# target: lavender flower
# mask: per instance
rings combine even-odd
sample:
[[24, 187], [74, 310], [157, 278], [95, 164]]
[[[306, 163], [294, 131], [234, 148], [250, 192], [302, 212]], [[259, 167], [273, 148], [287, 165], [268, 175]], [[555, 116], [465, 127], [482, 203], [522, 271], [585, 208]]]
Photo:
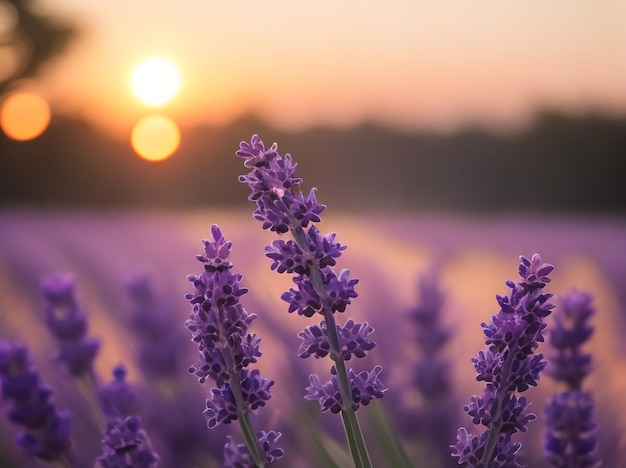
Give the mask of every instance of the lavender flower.
[[411, 429], [412, 433], [417, 433], [429, 454], [433, 466], [446, 466], [444, 462], [448, 462], [450, 458], [449, 444], [458, 426], [456, 414], [456, 402], [452, 397], [449, 364], [441, 355], [451, 335], [451, 330], [443, 325], [443, 308], [445, 301], [445, 296], [439, 286], [435, 271], [420, 277], [417, 286], [419, 293], [419, 303], [409, 311], [408, 317], [415, 327], [415, 343], [420, 353], [420, 359], [412, 365], [411, 384], [417, 391], [421, 400], [421, 406], [414, 412], [408, 412], [403, 407], [403, 414], [399, 415]]
[[138, 468], [151, 468], [156, 467], [159, 461], [159, 457], [153, 449], [149, 438], [146, 432], [142, 427], [140, 419], [135, 415], [136, 409], [136, 395], [134, 391], [126, 381], [126, 368], [122, 365], [117, 365], [113, 371], [113, 381], [101, 387], [98, 393], [101, 407], [107, 422], [105, 436], [102, 441], [103, 453], [97, 460], [102, 468], [126, 468], [130, 466]]
[[418, 286], [420, 293], [420, 302], [410, 313], [410, 319], [415, 323], [417, 332], [416, 343], [421, 353], [421, 360], [417, 363], [413, 383], [428, 403], [445, 398], [449, 393], [450, 388], [448, 363], [440, 358], [440, 352], [450, 338], [450, 331], [442, 325], [442, 309], [444, 301], [444, 296], [437, 284], [436, 279], [432, 276], [423, 276], [420, 280]]
[[356, 373], [346, 369], [344, 361], [352, 357], [363, 358], [376, 345], [366, 337], [373, 329], [366, 324], [355, 324], [352, 320], [342, 326], [335, 323], [334, 312], [343, 313], [357, 294], [354, 288], [358, 281], [349, 277], [349, 271], [345, 269], [337, 273], [332, 269], [346, 247], [335, 241], [335, 234], [322, 235], [314, 224], [320, 221], [325, 207], [317, 202], [315, 188], [305, 195], [297, 189], [302, 180], [294, 176], [296, 167], [289, 154], [280, 156], [275, 143], [267, 150], [258, 135], [254, 135], [249, 143], [242, 141], [236, 155], [244, 160], [244, 166], [251, 169], [249, 173], [238, 178], [252, 189], [248, 199], [257, 205], [253, 217], [262, 222], [263, 229], [282, 234], [291, 232], [293, 240], [278, 239], [266, 248], [266, 256], [272, 260], [271, 269], [284, 273], [294, 274], [295, 288], [291, 288], [280, 297], [289, 304], [288, 311], [308, 317], [320, 314], [323, 319], [319, 326], [310, 326], [299, 336], [304, 340], [298, 352], [301, 357], [314, 356], [318, 358], [328, 355], [334, 363], [331, 370], [331, 379], [323, 384], [316, 375], [311, 376], [305, 399], [319, 401], [322, 410], [342, 414], [351, 451], [357, 466], [371, 466], [355, 412], [361, 403], [365, 405], [375, 398], [381, 398], [386, 390], [378, 377], [383, 368], [378, 366], [371, 372]]
[[[225, 459], [222, 468], [238, 468], [255, 466], [252, 460], [249, 452], [245, 444], [238, 444], [233, 441], [232, 437], [227, 436], [227, 442], [224, 448]], [[273, 431], [268, 432], [262, 431], [256, 435], [266, 456], [269, 465], [284, 455], [284, 451], [276, 445], [281, 434]]]
[[525, 391], [531, 386], [536, 386], [540, 372], [547, 366], [542, 354], [533, 355], [539, 343], [544, 341], [545, 319], [550, 313], [554, 305], [548, 302], [552, 295], [542, 293], [545, 285], [551, 281], [548, 276], [554, 268], [551, 264], [542, 264], [540, 256], [534, 253], [531, 260], [520, 256], [519, 274], [522, 278], [516, 285], [512, 280], [505, 283], [511, 289], [510, 296], [496, 296], [501, 311], [492, 316], [491, 322], [481, 324], [486, 338], [487, 349], [479, 352], [472, 360], [477, 373], [477, 380], [486, 382], [486, 388], [481, 396], [473, 396], [464, 409], [476, 425], [483, 424], [487, 429], [479, 435], [472, 435], [462, 426], [457, 433], [457, 443], [453, 448], [453, 456], [458, 458], [459, 465], [477, 468], [520, 466], [516, 457], [521, 445], [510, 440], [517, 431], [526, 431], [528, 423], [537, 417], [528, 411], [529, 404], [525, 398], [515, 395]]
[[102, 442], [104, 453], [96, 460], [102, 468], [126, 468], [130, 467], [139, 468], [155, 468], [158, 464], [159, 458], [152, 448], [150, 441], [142, 427], [139, 418], [132, 416], [124, 418], [115, 418], [109, 421], [104, 439]]
[[87, 319], [85, 313], [80, 307], [76, 298], [75, 289], [75, 282], [73, 276], [62, 274], [58, 274], [43, 277], [40, 282], [44, 297], [44, 307], [45, 321], [49, 329], [58, 341], [60, 350], [58, 359], [65, 364], [71, 375], [76, 377], [88, 375], [92, 375], [92, 364], [99, 350], [99, 341], [95, 339], [86, 337], [87, 331]]
[[[186, 326], [192, 332], [192, 340], [198, 344], [200, 355], [198, 363], [189, 369], [203, 384], [208, 377], [216, 383], [206, 404], [205, 414], [210, 428], [222, 423], [226, 424], [238, 419], [252, 463], [237, 466], [266, 466], [279, 456], [274, 443], [266, 444], [254, 430], [250, 413], [263, 405], [271, 398], [270, 389], [274, 382], [261, 377], [259, 370], [248, 370], [247, 365], [256, 363], [261, 354], [259, 349], [260, 339], [247, 331], [257, 316], [248, 313], [238, 299], [249, 290], [240, 285], [242, 275], [231, 273], [232, 264], [228, 260], [232, 243], [224, 238], [218, 226], [212, 225], [212, 241], [204, 240], [205, 254], [196, 257], [204, 264], [204, 271], [198, 276], [188, 276], [189, 281], [194, 285], [195, 291], [185, 296], [194, 308]], [[225, 450], [227, 459], [233, 453], [232, 446], [227, 443]], [[273, 442], [279, 437], [280, 433], [269, 433]]]
[[2, 400], [8, 404], [7, 416], [11, 422], [24, 428], [22, 432], [15, 439], [18, 446], [28, 455], [47, 461], [63, 464], [67, 463], [66, 459], [70, 446], [70, 436], [72, 428], [72, 421], [69, 415], [58, 411], [53, 403], [53, 392], [42, 380], [38, 372], [32, 368], [26, 347], [18, 343], [10, 343], [6, 341], [0, 341], [0, 376], [2, 387]]
[[157, 297], [149, 277], [144, 275], [136, 275], [129, 279], [126, 284], [127, 290], [133, 303], [130, 326], [137, 338], [139, 363], [142, 369], [148, 374], [154, 377], [177, 376], [180, 366], [181, 358], [178, 345], [180, 336], [176, 331], [177, 327], [173, 316], [162, 305], [163, 301]]
[[[348, 375], [352, 390], [352, 401], [351, 410], [356, 411], [360, 405], [367, 406], [374, 398], [382, 398], [386, 389], [378, 377], [382, 371], [382, 366], [376, 366], [372, 372], [363, 371], [357, 374], [351, 369], [348, 370]], [[319, 402], [322, 412], [329, 411], [336, 414], [344, 410], [343, 398], [340, 391], [340, 386], [337, 376], [337, 369], [333, 366], [331, 369], [331, 379], [323, 384], [317, 375], [313, 374], [310, 377], [310, 385], [307, 389], [306, 400], [316, 400]]]
[[126, 381], [126, 376], [127, 372], [124, 365], [120, 364], [113, 369], [113, 380], [107, 384], [101, 386], [98, 392], [98, 395], [101, 409], [107, 420], [129, 416], [137, 413], [137, 396], [135, 392]]
[[561, 299], [561, 306], [555, 314], [553, 326], [550, 330], [549, 343], [555, 352], [549, 357], [548, 374], [556, 380], [565, 384], [568, 390], [554, 395], [545, 407], [547, 427], [544, 443], [544, 456], [551, 466], [566, 468], [571, 467], [582, 468], [600, 466], [597, 455], [597, 442], [596, 425], [594, 421], [594, 405], [591, 393], [582, 390], [582, 382], [591, 370], [592, 362], [591, 354], [582, 352], [581, 347], [593, 335], [593, 328], [587, 322], [595, 312], [591, 304], [593, 298], [587, 293], [572, 292]]

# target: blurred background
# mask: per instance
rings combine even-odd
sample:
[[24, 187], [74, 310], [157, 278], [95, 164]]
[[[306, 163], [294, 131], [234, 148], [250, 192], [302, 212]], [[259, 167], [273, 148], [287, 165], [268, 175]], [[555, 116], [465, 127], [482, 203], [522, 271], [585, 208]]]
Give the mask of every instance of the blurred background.
[[[321, 230], [337, 232], [338, 241], [349, 246], [339, 263], [359, 279], [358, 298], [345, 315], [372, 324], [378, 346], [362, 368], [382, 363], [389, 394], [380, 404], [413, 457], [423, 456], [412, 421], [393, 421], [424, 402], [403, 396], [413, 367], [420, 355], [407, 313], [421, 300], [416, 280], [423, 275], [436, 275], [446, 298], [443, 319], [453, 332], [444, 357], [449, 360], [456, 415], [449, 424], [470, 424], [461, 407], [484, 387], [475, 381], [470, 360], [484, 344], [480, 325], [499, 309], [493, 295], [506, 293], [505, 279], [516, 279], [517, 256], [540, 252], [544, 261], [556, 264], [552, 292], [560, 296], [576, 288], [594, 295], [596, 335], [589, 347], [597, 363], [588, 386], [597, 396], [604, 466], [616, 466], [626, 458], [624, 393], [626, 389], [626, 187], [626, 3], [622, 0], [478, 3], [445, 1], [332, 2], [152, 0], [0, 0], [0, 339], [20, 337], [31, 347], [36, 363], [55, 386], [61, 408], [77, 404], [65, 377], [53, 363], [54, 345], [41, 319], [40, 276], [58, 271], [73, 273], [93, 334], [103, 341], [95, 371], [103, 383], [117, 362], [127, 364], [130, 379], [160, 404], [185, 405], [166, 414], [183, 414], [178, 426], [149, 411], [143, 415], [165, 466], [217, 466], [226, 432], [205, 433], [201, 413], [208, 388], [183, 375], [197, 354], [183, 325], [191, 310], [183, 295], [191, 289], [185, 275], [200, 273], [196, 257], [215, 222], [233, 242], [233, 262], [251, 291], [245, 299], [263, 343], [259, 367], [277, 382], [263, 421], [283, 431], [289, 452], [280, 467], [322, 466], [313, 430], [299, 431], [292, 421], [302, 421], [343, 443], [339, 422], [301, 399], [310, 369], [295, 357], [297, 332], [312, 322], [288, 315], [280, 295], [292, 282], [270, 270], [263, 248], [275, 238], [252, 220], [247, 188], [236, 181], [246, 171], [234, 150], [255, 133], [295, 159], [305, 192], [315, 185], [320, 202], [329, 206]], [[173, 325], [180, 368], [158, 388], [139, 361], [145, 342], [129, 325], [132, 310], [123, 279], [138, 273], [149, 275]], [[29, 466], [11, 444], [14, 429], [0, 417], [0, 466]], [[541, 467], [542, 418], [524, 440], [530, 466]], [[548, 377], [530, 396], [537, 414], [556, 385]], [[85, 447], [87, 461], [98, 453], [101, 433], [93, 433]], [[194, 446], [187, 453], [178, 449], [184, 439]], [[305, 363], [324, 373], [324, 362]], [[328, 440], [321, 444], [335, 454], [338, 449]], [[446, 451], [454, 433], [441, 444]]]
[[67, 0], [0, 0], [0, 96], [2, 123], [0, 142], [0, 205], [91, 207], [119, 206], [213, 206], [245, 203], [235, 182], [241, 163], [232, 155], [239, 142], [255, 133], [297, 158], [305, 183], [318, 186], [322, 197], [337, 208], [467, 212], [538, 211], [624, 214], [626, 207], [626, 190], [622, 189], [626, 147], [626, 5], [620, 0], [573, 4], [560, 0], [549, 3], [502, 4], [493, 0], [477, 6], [458, 2], [410, 1], [295, 4], [279, 1], [256, 2], [135, 0], [106, 2]]

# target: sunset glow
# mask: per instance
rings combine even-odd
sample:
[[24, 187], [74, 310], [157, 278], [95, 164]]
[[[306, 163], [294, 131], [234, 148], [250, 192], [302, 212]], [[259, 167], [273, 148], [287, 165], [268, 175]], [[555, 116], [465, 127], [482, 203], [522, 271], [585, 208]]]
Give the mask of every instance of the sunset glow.
[[[166, 105], [181, 127], [227, 124], [242, 115], [253, 113], [282, 128], [298, 130], [316, 125], [351, 126], [366, 120], [408, 129], [423, 128], [447, 131], [473, 123], [499, 128], [519, 128], [529, 124], [537, 110], [552, 109], [573, 114], [595, 109], [619, 113], [626, 112], [626, 28], [622, 27], [626, 16], [626, 3], [618, 0], [573, 3], [562, 0], [546, 3], [488, 1], [478, 7], [472, 3], [424, 2], [367, 3], [349, 0], [330, 7], [273, 1], [258, 3], [202, 2], [192, 7], [164, 0], [152, 0], [148, 11], [145, 2], [97, 2], [41, 0], [52, 13], [74, 15], [92, 28], [40, 77], [48, 97], [63, 112], [81, 115], [122, 136], [148, 106]], [[174, 67], [159, 73], [166, 59]], [[130, 87], [130, 77], [137, 66], [134, 86]], [[259, 25], [271, 25], [259, 33]]]
[[51, 116], [50, 106], [45, 99], [38, 95], [30, 92], [17, 92], [10, 95], [1, 103], [0, 112], [0, 126], [2, 130], [9, 138], [20, 141], [24, 141], [31, 140], [39, 136], [45, 131], [49, 124]]
[[135, 152], [142, 158], [149, 161], [156, 162], [166, 159], [174, 153], [180, 144], [180, 131], [176, 123], [169, 118], [161, 115], [150, 115], [140, 120], [135, 126], [132, 131], [131, 138], [131, 144]]
[[156, 107], [165, 104], [178, 94], [181, 82], [180, 73], [174, 64], [166, 59], [158, 58], [153, 58], [142, 62], [134, 71], [132, 76], [131, 85], [134, 93], [139, 100], [148, 105]]

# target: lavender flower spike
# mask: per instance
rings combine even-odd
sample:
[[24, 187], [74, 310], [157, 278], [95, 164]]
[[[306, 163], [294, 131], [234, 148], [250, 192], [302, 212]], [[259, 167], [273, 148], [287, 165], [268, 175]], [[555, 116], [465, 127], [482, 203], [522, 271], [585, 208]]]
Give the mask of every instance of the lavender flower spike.
[[102, 441], [103, 449], [103, 455], [96, 460], [101, 468], [125, 468], [129, 467], [140, 468], [155, 468], [158, 464], [159, 458], [152, 448], [151, 444], [146, 434], [141, 425], [139, 418], [133, 416], [129, 416], [123, 419], [116, 419], [109, 422], [107, 428], [104, 440]]
[[249, 455], [234, 457], [241, 452], [229, 442], [225, 447], [225, 456], [227, 464], [236, 458], [238, 462], [231, 466], [252, 467], [265, 467], [283, 454], [275, 443], [281, 433], [257, 433], [253, 428], [251, 412], [264, 405], [271, 396], [270, 389], [274, 382], [262, 377], [257, 369], [250, 371], [246, 368], [261, 356], [259, 348], [261, 339], [247, 331], [257, 315], [249, 314], [239, 302], [240, 297], [249, 291], [240, 285], [242, 275], [231, 273], [232, 264], [228, 259], [233, 244], [224, 238], [218, 226], [213, 225], [211, 230], [213, 239], [203, 241], [205, 253], [196, 257], [203, 265], [205, 270], [198, 276], [192, 275], [187, 278], [194, 285], [195, 291], [186, 295], [186, 299], [192, 304], [192, 314], [185, 324], [192, 334], [192, 341], [197, 343], [200, 355], [197, 364], [190, 367], [189, 372], [196, 375], [202, 384], [209, 378], [217, 385], [211, 390], [211, 396], [206, 402], [205, 412], [209, 427], [238, 420]]
[[41, 278], [41, 287], [44, 297], [44, 307], [45, 321], [49, 329], [58, 341], [60, 350], [58, 359], [66, 365], [69, 372], [73, 377], [92, 376], [92, 364], [99, 350], [99, 341], [92, 338], [87, 338], [87, 319], [76, 298], [75, 289], [75, 280], [71, 275], [63, 274], [56, 274]]
[[105, 436], [102, 442], [103, 454], [96, 460], [101, 468], [126, 468], [130, 466], [138, 468], [154, 468], [158, 465], [159, 457], [152, 447], [151, 442], [146, 432], [142, 427], [140, 419], [134, 415], [137, 398], [135, 392], [125, 380], [126, 370], [123, 365], [117, 365], [113, 371], [113, 381], [101, 387], [98, 394], [102, 410], [107, 422]]
[[506, 284], [511, 290], [509, 296], [496, 296], [501, 310], [491, 318], [491, 322], [482, 324], [487, 347], [472, 360], [477, 373], [477, 380], [486, 382], [485, 391], [479, 396], [473, 396], [464, 409], [475, 425], [484, 425], [487, 429], [479, 435], [472, 435], [463, 426], [457, 432], [457, 444], [453, 446], [453, 456], [458, 458], [458, 464], [465, 467], [481, 468], [518, 467], [517, 454], [522, 444], [512, 442], [512, 435], [519, 431], [526, 431], [528, 423], [536, 419], [535, 415], [528, 411], [529, 404], [523, 396], [516, 396], [532, 386], [536, 386], [540, 372], [547, 366], [542, 354], [533, 355], [539, 343], [544, 341], [545, 319], [554, 307], [549, 301], [551, 294], [543, 294], [543, 289], [550, 280], [548, 276], [554, 268], [551, 264], [543, 264], [539, 255], [534, 254], [531, 259], [520, 257], [519, 273], [521, 280], [517, 283], [507, 280]]
[[573, 292], [561, 298], [561, 306], [554, 315], [554, 323], [549, 332], [549, 343], [554, 350], [553, 354], [549, 357], [548, 374], [556, 380], [565, 384], [566, 390], [553, 396], [545, 408], [547, 430], [544, 441], [544, 457], [551, 466], [585, 468], [598, 467], [601, 463], [597, 456], [597, 441], [596, 426], [593, 415], [594, 405], [592, 394], [582, 390], [582, 382], [592, 368], [592, 358], [590, 354], [582, 352], [581, 347], [593, 334], [593, 328], [587, 323], [595, 311], [591, 304], [592, 296], [586, 293]]
[[272, 260], [271, 269], [294, 275], [293, 281], [295, 286], [280, 297], [289, 304], [288, 312], [309, 317], [320, 314], [323, 319], [319, 326], [310, 326], [298, 335], [304, 340], [297, 353], [301, 357], [330, 357], [334, 364], [331, 369], [331, 379], [323, 384], [316, 375], [311, 376], [305, 399], [319, 401], [322, 411], [341, 413], [349, 446], [357, 468], [371, 466], [355, 410], [375, 398], [381, 398], [386, 389], [378, 377], [383, 367], [377, 366], [370, 372], [356, 373], [346, 368], [345, 362], [352, 357], [363, 358], [376, 344], [367, 337], [374, 330], [366, 324], [356, 324], [350, 320], [344, 325], [336, 325], [334, 313], [343, 313], [357, 295], [355, 288], [358, 280], [350, 278], [349, 271], [345, 269], [337, 273], [332, 269], [346, 247], [335, 241], [335, 234], [322, 235], [315, 225], [326, 207], [317, 202], [315, 188], [305, 195], [297, 188], [303, 180], [294, 177], [296, 166], [289, 154], [279, 155], [276, 143], [267, 149], [258, 135], [254, 135], [249, 143], [242, 141], [236, 155], [244, 160], [244, 166], [251, 169], [249, 173], [239, 177], [239, 181], [247, 184], [252, 191], [248, 198], [257, 205], [253, 217], [262, 222], [262, 228], [281, 234], [291, 232], [292, 240], [277, 239], [266, 250], [266, 256]]
[[71, 444], [70, 439], [72, 427], [72, 421], [69, 415], [58, 411], [53, 402], [53, 392], [42, 380], [38, 372], [33, 369], [29, 359], [27, 350], [22, 344], [0, 341], [0, 376], [2, 400], [8, 409], [7, 414], [10, 421], [25, 429], [16, 437], [16, 442], [21, 449], [29, 455], [62, 466], [68, 466], [67, 456]]

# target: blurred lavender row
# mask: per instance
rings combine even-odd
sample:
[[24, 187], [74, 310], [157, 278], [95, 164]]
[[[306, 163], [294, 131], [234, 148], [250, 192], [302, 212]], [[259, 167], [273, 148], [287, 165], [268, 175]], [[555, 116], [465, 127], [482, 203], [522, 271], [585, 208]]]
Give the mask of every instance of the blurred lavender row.
[[[199, 211], [191, 212], [84, 213], [14, 211], [0, 212], [0, 340], [20, 340], [30, 353], [29, 363], [53, 393], [48, 397], [60, 414], [72, 414], [72, 458], [76, 466], [91, 466], [98, 457], [112, 456], [141, 446], [140, 463], [191, 467], [222, 466], [226, 440], [241, 440], [231, 425], [221, 425], [209, 431], [203, 413], [209, 392], [187, 375], [188, 364], [197, 361], [197, 348], [183, 326], [189, 315], [187, 275], [195, 271], [198, 240], [207, 237], [216, 222], [234, 246], [231, 257], [253, 292], [239, 298], [244, 307], [256, 316], [255, 333], [264, 340], [263, 357], [255, 364], [262, 375], [272, 375], [272, 400], [254, 417], [256, 426], [280, 431], [284, 456], [272, 465], [293, 467], [350, 466], [340, 424], [329, 413], [320, 413], [318, 403], [304, 400], [309, 375], [329, 373], [322, 359], [301, 360], [296, 352], [301, 344], [302, 317], [288, 313], [281, 297], [291, 282], [271, 271], [264, 251], [274, 237], [258, 228], [248, 212]], [[375, 330], [377, 347], [367, 349], [370, 359], [385, 368], [386, 396], [358, 412], [374, 466], [458, 466], [450, 451], [458, 426], [468, 424], [463, 408], [471, 395], [480, 395], [485, 387], [477, 380], [471, 360], [484, 345], [480, 324], [498, 312], [493, 295], [508, 293], [501, 284], [515, 272], [515, 257], [537, 251], [558, 268], [551, 275], [550, 292], [563, 299], [575, 287], [594, 299], [594, 336], [585, 346], [594, 361], [593, 371], [585, 380], [585, 395], [593, 395], [594, 419], [587, 427], [595, 440], [589, 466], [601, 459], [605, 466], [617, 466], [626, 455], [622, 432], [626, 416], [620, 397], [626, 389], [626, 351], [622, 343], [626, 314], [626, 223], [612, 219], [529, 219], [521, 216], [482, 220], [395, 215], [354, 216], [330, 211], [321, 225], [326, 232], [337, 231], [349, 247], [336, 263], [348, 265], [359, 279], [357, 304], [350, 310], [349, 335]], [[518, 459], [527, 466], [550, 466], [544, 455], [546, 424], [552, 420], [542, 410], [561, 389], [549, 376], [544, 376], [524, 394], [537, 418], [524, 433], [514, 434], [521, 447]], [[13, 441], [17, 428], [6, 418], [0, 420], [0, 466], [29, 466], [30, 461]], [[113, 412], [115, 404], [100, 395], [90, 402], [88, 384], [75, 382], [82, 370], [89, 375], [94, 387], [118, 389], [112, 395], [140, 395], [128, 409]], [[77, 317], [73, 328], [46, 325], [46, 309], [53, 302], [64, 302], [64, 318]], [[354, 373], [372, 369], [370, 364], [354, 361]], [[95, 415], [94, 405], [102, 407], [108, 401], [105, 417]], [[539, 343], [551, 369], [548, 343]], [[548, 332], [556, 319], [545, 317]], [[6, 413], [8, 397], [4, 395], [1, 409]], [[84, 359], [69, 360], [71, 350]], [[308, 354], [324, 353], [308, 346]]]

